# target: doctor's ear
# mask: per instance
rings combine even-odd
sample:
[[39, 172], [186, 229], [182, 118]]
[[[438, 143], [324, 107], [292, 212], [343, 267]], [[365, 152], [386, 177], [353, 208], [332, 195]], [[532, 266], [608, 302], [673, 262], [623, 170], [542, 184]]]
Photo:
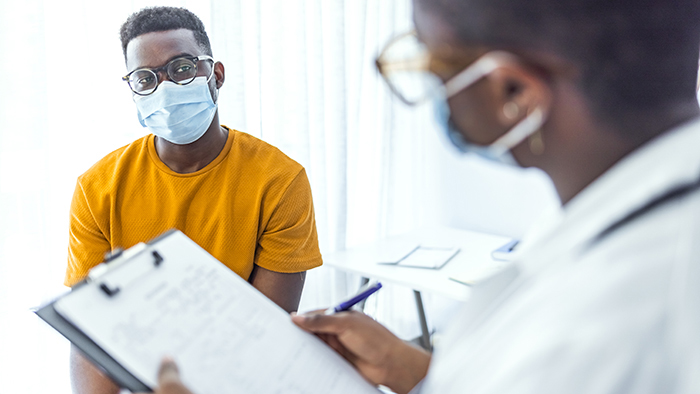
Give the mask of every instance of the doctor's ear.
[[496, 108], [498, 121], [505, 127], [511, 127], [538, 108], [547, 112], [551, 101], [552, 92], [547, 82], [539, 75], [516, 63], [501, 66], [487, 77], [493, 90], [494, 103]]
[[225, 70], [224, 65], [220, 62], [216, 62], [214, 65], [214, 76], [216, 83], [216, 89], [220, 89], [224, 83], [225, 79]]

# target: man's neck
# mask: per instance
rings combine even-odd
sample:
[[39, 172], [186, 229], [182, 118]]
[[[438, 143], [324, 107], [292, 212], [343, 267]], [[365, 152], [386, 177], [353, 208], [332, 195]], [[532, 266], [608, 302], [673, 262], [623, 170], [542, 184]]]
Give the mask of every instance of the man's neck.
[[190, 144], [182, 145], [173, 144], [159, 137], [155, 137], [155, 148], [159, 158], [166, 166], [175, 172], [183, 174], [195, 172], [203, 168], [214, 160], [221, 152], [226, 144], [228, 134], [228, 130], [220, 126], [218, 118], [218, 114], [216, 114], [210, 126], [203, 136], [196, 141]]

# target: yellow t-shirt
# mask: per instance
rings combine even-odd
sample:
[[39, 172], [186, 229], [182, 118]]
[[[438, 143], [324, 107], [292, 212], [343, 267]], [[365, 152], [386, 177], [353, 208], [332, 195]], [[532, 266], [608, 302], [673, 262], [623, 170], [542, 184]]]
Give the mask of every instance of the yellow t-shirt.
[[199, 171], [187, 174], [179, 174], [169, 169], [157, 156], [153, 135], [146, 136], [109, 154], [78, 178], [71, 206], [68, 264], [64, 285], [72, 286], [84, 278], [89, 270], [102, 261], [105, 253], [117, 247], [128, 248], [140, 242], [147, 242], [171, 228], [178, 229], [243, 278], [248, 278], [255, 264], [268, 270], [287, 273], [300, 272], [321, 265], [310, 185], [303, 167], [272, 146], [243, 132], [230, 130], [225, 147], [215, 160]]

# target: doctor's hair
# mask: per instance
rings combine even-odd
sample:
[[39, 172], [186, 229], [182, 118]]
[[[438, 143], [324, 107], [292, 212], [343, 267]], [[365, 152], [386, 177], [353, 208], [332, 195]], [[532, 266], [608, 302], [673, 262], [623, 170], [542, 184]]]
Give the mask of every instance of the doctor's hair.
[[507, 50], [522, 56], [532, 54], [531, 58], [536, 59], [535, 53], [549, 53], [565, 60], [576, 68], [576, 84], [586, 98], [595, 117], [601, 121], [630, 132], [624, 137], [638, 138], [631, 130], [645, 119], [673, 111], [680, 104], [687, 104], [696, 101], [696, 90], [700, 33], [700, 1], [694, 0], [417, 0], [413, 4], [446, 24], [459, 43], [465, 46], [484, 45], [493, 49]]
[[193, 13], [185, 8], [158, 6], [145, 8], [129, 16], [120, 29], [120, 35], [122, 47], [125, 58], [127, 46], [130, 41], [139, 36], [147, 33], [165, 31], [179, 29], [186, 29], [192, 31], [195, 39], [197, 43], [207, 55], [212, 56], [212, 52], [210, 42], [202, 21]]

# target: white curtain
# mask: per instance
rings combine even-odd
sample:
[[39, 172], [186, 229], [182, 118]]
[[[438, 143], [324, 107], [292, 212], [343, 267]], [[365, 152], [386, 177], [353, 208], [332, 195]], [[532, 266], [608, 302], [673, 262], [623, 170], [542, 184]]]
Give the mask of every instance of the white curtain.
[[[267, 140], [306, 167], [312, 187], [322, 253], [328, 253], [412, 229], [429, 219], [426, 188], [432, 173], [425, 149], [432, 141], [430, 108], [407, 108], [394, 99], [377, 74], [372, 61], [383, 44], [395, 34], [411, 28], [410, 0], [373, 1], [365, 0], [240, 0], [182, 1], [0, 0], [0, 74], [3, 78], [0, 90], [0, 385], [0, 391], [10, 393], [69, 393], [66, 341], [31, 314], [30, 309], [67, 290], [62, 285], [66, 256], [68, 209], [76, 177], [109, 152], [141, 136], [146, 132], [137, 122], [129, 88], [119, 78], [126, 73], [118, 36], [119, 27], [129, 14], [151, 4], [188, 7], [204, 21], [213, 45], [214, 57], [226, 66], [226, 81], [219, 96], [222, 123]], [[310, 272], [301, 309], [326, 306], [354, 288], [356, 280], [323, 268]], [[383, 319], [412, 323], [415, 312], [412, 308], [393, 308], [382, 311]], [[392, 301], [393, 293], [388, 292], [378, 300]]]

